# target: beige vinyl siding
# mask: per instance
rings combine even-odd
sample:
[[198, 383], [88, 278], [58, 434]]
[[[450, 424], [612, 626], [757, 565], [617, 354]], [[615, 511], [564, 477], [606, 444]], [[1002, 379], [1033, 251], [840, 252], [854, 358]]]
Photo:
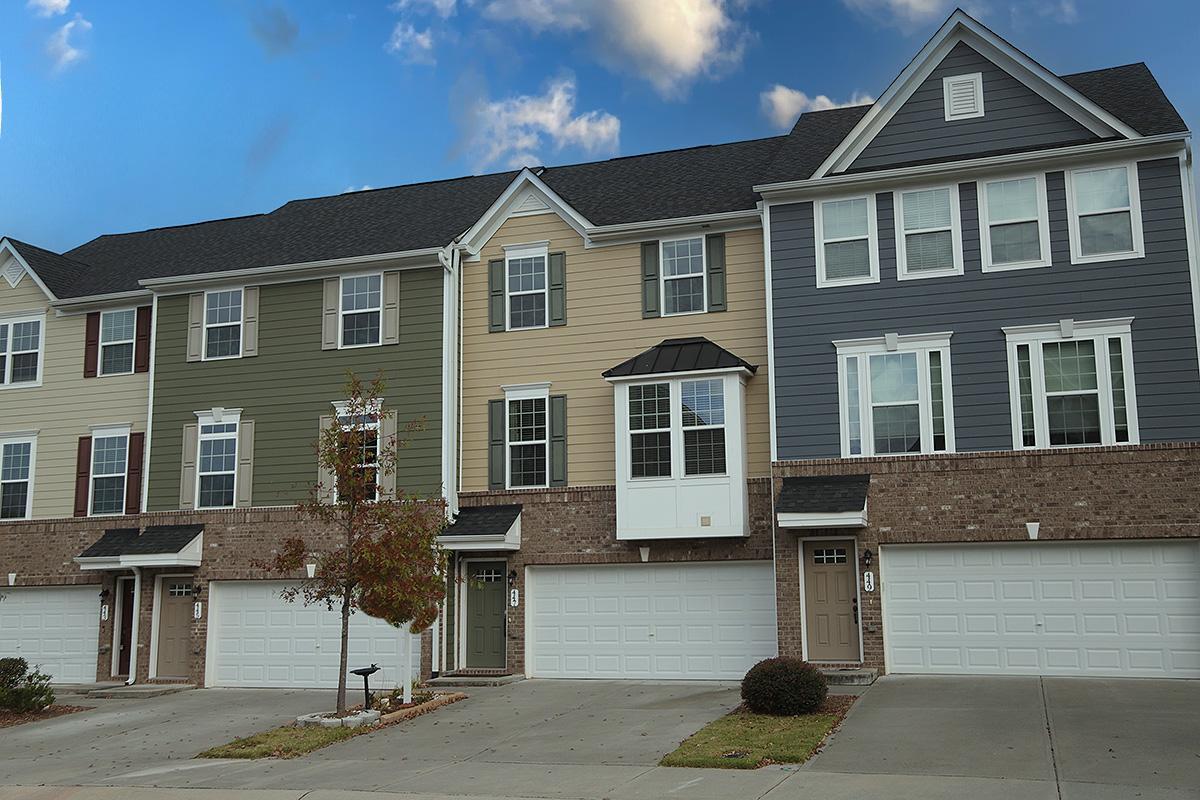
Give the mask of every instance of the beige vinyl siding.
[[[83, 379], [83, 366], [86, 314], [58, 316], [48, 308], [48, 299], [27, 274], [15, 288], [0, 279], [0, 315], [30, 312], [45, 313], [44, 358], [41, 387], [0, 387], [0, 436], [19, 431], [38, 430], [33, 490], [32, 518], [70, 517], [73, 513], [77, 446], [79, 437], [89, 435], [91, 426], [129, 423], [133, 433], [146, 431], [149, 377], [146, 373]], [[141, 487], [130, 487], [140, 495]]]
[[[600, 376], [603, 371], [670, 337], [704, 336], [760, 368], [747, 384], [748, 476], [769, 475], [769, 406], [762, 233], [759, 228], [726, 233], [728, 311], [650, 319], [642, 318], [640, 243], [584, 249], [581, 237], [555, 214], [511, 218], [507, 220], [483, 250], [479, 261], [464, 266], [462, 360], [462, 488], [467, 491], [488, 489], [487, 401], [504, 397], [501, 385], [551, 381], [550, 394], [568, 396], [568, 483], [573, 486], [613, 484], [615, 479], [613, 387]], [[565, 251], [567, 323], [564, 327], [496, 333], [488, 333], [488, 260], [503, 258], [503, 246], [549, 240], [549, 252]]]

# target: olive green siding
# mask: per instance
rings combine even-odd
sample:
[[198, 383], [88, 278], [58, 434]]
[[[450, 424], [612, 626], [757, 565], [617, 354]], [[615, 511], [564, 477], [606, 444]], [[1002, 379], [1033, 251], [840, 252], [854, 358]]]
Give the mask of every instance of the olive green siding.
[[195, 412], [216, 407], [243, 409], [241, 418], [255, 421], [252, 505], [258, 506], [289, 505], [306, 499], [317, 478], [314, 450], [321, 415], [330, 414], [332, 401], [344, 400], [348, 370], [370, 379], [382, 370], [386, 386], [384, 405], [396, 413], [402, 440], [406, 423], [423, 417], [423, 429], [407, 435], [409, 445], [398, 454], [397, 488], [410, 493], [439, 493], [441, 484], [442, 270], [437, 268], [401, 272], [400, 344], [341, 350], [322, 350], [322, 284], [320, 280], [260, 286], [258, 356], [237, 359], [187, 363], [188, 296], [161, 297], [158, 304], [148, 510], [178, 509], [183, 425], [196, 422]]

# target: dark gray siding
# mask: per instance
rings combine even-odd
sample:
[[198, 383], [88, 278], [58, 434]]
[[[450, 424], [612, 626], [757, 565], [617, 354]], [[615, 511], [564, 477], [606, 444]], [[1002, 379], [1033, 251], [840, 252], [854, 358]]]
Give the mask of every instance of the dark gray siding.
[[[918, 162], [954, 160], [1000, 151], [1019, 150], [1086, 141], [1096, 138], [1091, 132], [967, 45], [959, 42], [850, 166], [850, 170], [876, 169]], [[985, 115], [979, 118], [946, 122], [944, 115], [942, 78], [972, 72], [982, 72]]]
[[886, 332], [915, 333], [952, 330], [951, 355], [957, 451], [1003, 450], [1012, 449], [1004, 326], [1054, 322], [1062, 318], [1093, 319], [1131, 315], [1140, 437], [1143, 442], [1200, 440], [1200, 382], [1178, 159], [1141, 162], [1139, 173], [1146, 258], [1076, 266], [1070, 264], [1063, 172], [1047, 172], [1052, 267], [984, 274], [981, 269], [975, 183], [960, 183], [965, 275], [897, 282], [892, 194], [877, 195], [881, 283], [816, 290], [811, 202], [771, 207], [771, 221], [777, 436], [781, 460], [840, 456], [835, 340], [879, 336]]

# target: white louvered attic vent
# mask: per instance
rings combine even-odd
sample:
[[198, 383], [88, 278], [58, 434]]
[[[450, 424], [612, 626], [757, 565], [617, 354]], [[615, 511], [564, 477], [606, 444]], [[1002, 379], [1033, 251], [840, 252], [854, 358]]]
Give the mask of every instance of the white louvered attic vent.
[[11, 287], [15, 288], [19, 283], [24, 274], [24, 269], [16, 258], [9, 257], [6, 263], [0, 271]]
[[943, 83], [945, 120], [950, 121], [975, 118], [984, 116], [984, 102], [981, 72], [969, 74], [945, 77]]
[[513, 205], [512, 215], [517, 216], [530, 215], [543, 213], [550, 210], [548, 205], [535, 192], [526, 190], [523, 197], [518, 198], [517, 202]]

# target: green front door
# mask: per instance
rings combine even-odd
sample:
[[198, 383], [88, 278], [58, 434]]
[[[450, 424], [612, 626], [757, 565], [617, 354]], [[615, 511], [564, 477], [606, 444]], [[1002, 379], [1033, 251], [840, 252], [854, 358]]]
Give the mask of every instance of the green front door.
[[467, 618], [467, 668], [505, 668], [505, 610], [506, 600], [505, 561], [472, 561], [467, 564], [466, 614]]

